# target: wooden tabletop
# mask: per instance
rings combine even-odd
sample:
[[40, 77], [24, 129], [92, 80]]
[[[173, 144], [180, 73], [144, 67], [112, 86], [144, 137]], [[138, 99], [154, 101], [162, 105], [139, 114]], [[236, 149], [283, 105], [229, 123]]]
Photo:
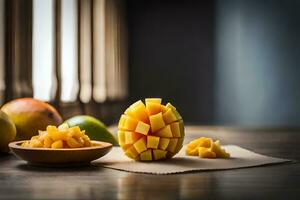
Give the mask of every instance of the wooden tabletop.
[[[12, 155], [0, 155], [0, 199], [10, 200], [11, 199], [20, 199], [24, 200], [29, 199], [92, 199], [156, 199], [201, 199], [205, 200], [210, 199], [300, 199], [300, 165], [298, 161], [293, 163], [233, 170], [214, 171], [169, 175], [152, 175], [131, 173], [98, 167], [70, 168], [61, 169], [41, 168], [29, 166], [24, 162], [16, 158]], [[262, 130], [216, 127], [186, 126], [187, 137], [185, 141], [201, 136], [208, 136], [216, 139], [220, 139], [224, 144], [235, 144], [262, 154], [277, 157], [300, 160], [300, 130], [276, 129]]]

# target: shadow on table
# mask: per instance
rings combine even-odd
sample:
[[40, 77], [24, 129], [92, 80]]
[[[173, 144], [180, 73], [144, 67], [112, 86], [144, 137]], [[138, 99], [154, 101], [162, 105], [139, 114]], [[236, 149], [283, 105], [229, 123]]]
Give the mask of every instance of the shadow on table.
[[103, 170], [103, 168], [91, 165], [85, 165], [73, 167], [74, 166], [67, 166], [61, 167], [56, 166], [56, 167], [43, 166], [33, 165], [25, 163], [19, 163], [21, 164], [17, 164], [16, 167], [21, 170], [26, 171], [51, 172], [57, 173], [58, 172], [84, 172], [95, 171], [99, 171]]

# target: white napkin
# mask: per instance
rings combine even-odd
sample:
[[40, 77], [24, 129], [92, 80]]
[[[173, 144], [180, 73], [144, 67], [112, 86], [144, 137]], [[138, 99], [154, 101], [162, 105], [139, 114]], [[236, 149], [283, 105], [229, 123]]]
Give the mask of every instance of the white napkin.
[[276, 158], [258, 154], [235, 145], [228, 145], [222, 147], [231, 154], [231, 158], [227, 159], [204, 159], [192, 156], [185, 156], [185, 145], [181, 150], [175, 157], [169, 160], [164, 161], [148, 162], [142, 162], [134, 161], [126, 157], [123, 152], [121, 148], [115, 146], [110, 153], [103, 157], [97, 160], [93, 161], [92, 164], [101, 166], [113, 169], [131, 172], [141, 173], [156, 174], [166, 174], [181, 173], [195, 171], [220, 170], [241, 168], [259, 166], [271, 164], [281, 163], [291, 161], [287, 159]]

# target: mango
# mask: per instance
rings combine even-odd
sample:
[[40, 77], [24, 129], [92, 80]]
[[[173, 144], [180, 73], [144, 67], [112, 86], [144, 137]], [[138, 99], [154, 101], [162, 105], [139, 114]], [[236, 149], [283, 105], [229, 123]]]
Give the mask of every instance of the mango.
[[90, 139], [86, 134], [85, 136], [85, 131], [80, 129], [77, 125], [77, 127], [70, 127], [66, 124], [63, 124], [58, 127], [53, 126], [51, 125], [47, 126], [46, 130], [44, 131], [39, 131], [39, 134], [35, 136], [32, 136], [31, 140], [26, 141], [22, 143], [22, 147], [39, 148], [52, 148], [56, 149], [61, 148], [73, 148], [88, 147], [92, 146]]
[[[93, 140], [95, 140], [107, 142], [113, 144], [114, 146], [118, 146], [118, 142], [117, 140], [112, 133], [110, 133], [104, 123], [103, 123], [99, 120], [91, 116], [85, 115], [79, 115], [71, 118], [65, 121], [65, 123], [69, 125], [71, 127], [80, 128], [81, 130], [85, 130], [85, 134], [90, 138]], [[76, 132], [79, 133], [81, 132]]]
[[186, 148], [186, 155], [191, 156], [198, 156], [201, 158], [229, 158], [230, 156], [229, 152], [228, 154], [224, 149], [222, 149], [220, 141], [218, 140], [214, 142], [211, 138], [201, 137], [202, 138], [198, 138], [189, 142]]
[[16, 128], [13, 122], [8, 115], [3, 112], [0, 109], [0, 152], [7, 152], [9, 151], [8, 144], [14, 140], [16, 136]]
[[23, 98], [19, 99], [13, 100], [9, 102], [2, 106], [1, 110], [9, 116], [16, 127], [17, 132], [16, 139], [19, 140], [24, 140], [29, 139], [39, 131], [37, 130], [45, 130], [48, 125], [54, 125], [56, 126], [62, 123], [62, 118], [55, 108], [49, 104], [35, 99], [29, 98]]
[[119, 144], [124, 151], [126, 156], [135, 160], [146, 161], [162, 160], [171, 158], [179, 152], [183, 145], [185, 133], [184, 132], [184, 126], [182, 118], [174, 106], [169, 103], [165, 105], [161, 104], [162, 100], [159, 98], [145, 98], [145, 104], [140, 100], [134, 103], [125, 110], [124, 114], [121, 115], [118, 126], [118, 132]]

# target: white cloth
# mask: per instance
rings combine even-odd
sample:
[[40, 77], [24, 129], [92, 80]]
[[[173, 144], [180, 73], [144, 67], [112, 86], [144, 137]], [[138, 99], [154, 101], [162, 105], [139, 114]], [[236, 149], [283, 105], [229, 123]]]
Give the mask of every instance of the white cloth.
[[141, 173], [156, 174], [168, 174], [189, 172], [196, 171], [218, 170], [233, 169], [266, 165], [271, 164], [281, 163], [291, 161], [287, 159], [276, 158], [263, 155], [255, 153], [246, 149], [233, 145], [227, 145], [222, 147], [231, 154], [231, 158], [227, 159], [204, 159], [192, 156], [185, 156], [185, 145], [181, 150], [176, 156], [169, 160], [162, 161], [146, 162], [133, 161], [125, 156], [121, 148], [115, 146], [110, 153], [103, 157], [97, 160], [93, 161], [92, 164], [101, 166], [113, 169], [131, 172]]

